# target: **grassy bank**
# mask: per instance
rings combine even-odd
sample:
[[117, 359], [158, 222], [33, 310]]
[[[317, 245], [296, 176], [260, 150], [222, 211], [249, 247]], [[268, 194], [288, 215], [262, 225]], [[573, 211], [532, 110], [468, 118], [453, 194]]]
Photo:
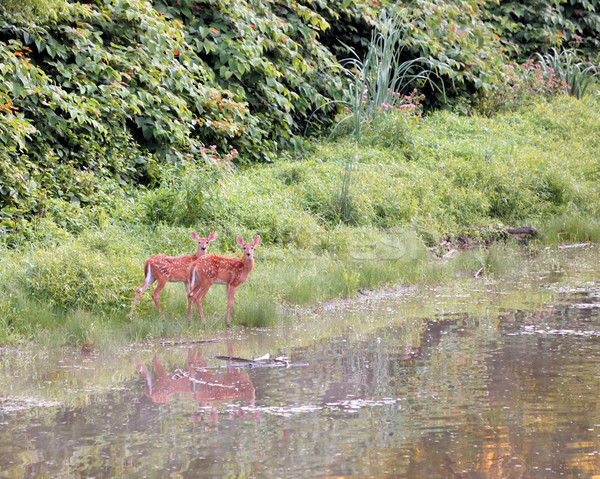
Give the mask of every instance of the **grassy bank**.
[[3, 248], [0, 261], [0, 343], [12, 343], [31, 338], [50, 344], [101, 344], [111, 341], [136, 341], [151, 337], [193, 336], [224, 327], [225, 301], [223, 287], [216, 286], [205, 298], [206, 327], [196, 318], [191, 327], [185, 319], [186, 303], [183, 285], [168, 285], [160, 298], [168, 318], [164, 322], [157, 314], [149, 292], [144, 295], [132, 322], [126, 317], [136, 288], [143, 281], [143, 260], [155, 253], [178, 255], [196, 250], [188, 235], [192, 229], [204, 236], [215, 229], [219, 236], [210, 251], [236, 256], [235, 237], [261, 235], [263, 241], [256, 251], [256, 267], [247, 283], [237, 291], [233, 323], [259, 327], [284, 318], [286, 309], [280, 305], [305, 306], [393, 283], [408, 284], [450, 280], [460, 273], [498, 274], [517, 260], [511, 245], [477, 249], [442, 260], [432, 252], [441, 241], [467, 238], [473, 243], [485, 244], [500, 226], [534, 225], [542, 232], [533, 244], [600, 240], [600, 104], [596, 96], [578, 100], [564, 96], [491, 119], [438, 112], [420, 121], [400, 114], [391, 116], [363, 135], [358, 146], [346, 135], [307, 145], [274, 163], [238, 171], [222, 163], [211, 170], [191, 164], [172, 165], [160, 171], [160, 188], [127, 191], [110, 182], [92, 207], [50, 201], [28, 238], [12, 248]]
[[[225, 329], [225, 288], [218, 285], [212, 288], [203, 303], [208, 322], [204, 326], [195, 312], [193, 324], [188, 325], [186, 296], [182, 284], [169, 284], [159, 298], [167, 319], [159, 317], [148, 291], [142, 298], [132, 321], [127, 316], [135, 290], [143, 280], [142, 265], [145, 253], [125, 261], [122, 247], [134, 243], [135, 237], [119, 237], [119, 230], [109, 234], [105, 231], [101, 242], [107, 249], [102, 252], [93, 249], [101, 233], [91, 232], [49, 251], [32, 250], [29, 259], [24, 259], [22, 252], [7, 254], [3, 260], [3, 277], [8, 279], [2, 290], [0, 343], [17, 343], [26, 338], [33, 338], [42, 346], [94, 344], [102, 348], [117, 344], [143, 341], [149, 338], [197, 337]], [[282, 248], [274, 245], [257, 248], [255, 268], [250, 278], [236, 293], [233, 325], [263, 327], [292, 318], [298, 308], [311, 308], [323, 301], [351, 296], [361, 291], [393, 284], [409, 285], [451, 281], [458, 275], [497, 274], [507, 271], [516, 263], [518, 256], [515, 246], [497, 245], [454, 255], [449, 259], [440, 259], [433, 255], [413, 233], [396, 234], [367, 232], [356, 238], [356, 246], [364, 247], [365, 241], [374, 241], [376, 246], [367, 251], [313, 255], [297, 249]], [[169, 231], [185, 237], [185, 231]]]

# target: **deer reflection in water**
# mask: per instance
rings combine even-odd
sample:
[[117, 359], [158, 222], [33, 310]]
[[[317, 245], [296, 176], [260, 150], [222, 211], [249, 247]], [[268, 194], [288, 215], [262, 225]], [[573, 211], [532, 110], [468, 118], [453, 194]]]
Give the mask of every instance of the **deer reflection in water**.
[[[165, 370], [158, 357], [154, 356], [152, 363], [155, 373], [151, 372], [147, 366], [136, 361], [137, 370], [145, 377], [145, 394], [155, 403], [167, 403], [174, 399], [176, 395], [186, 396], [195, 401], [202, 407], [213, 406], [218, 402], [233, 401], [243, 401], [245, 406], [255, 406], [255, 388], [248, 374], [238, 367], [234, 367], [229, 364], [225, 372], [216, 373], [208, 368], [202, 356], [201, 348], [188, 350], [186, 369], [177, 369], [171, 372]], [[228, 340], [228, 356], [233, 357], [231, 344]], [[213, 420], [217, 419], [215, 407], [213, 407]]]

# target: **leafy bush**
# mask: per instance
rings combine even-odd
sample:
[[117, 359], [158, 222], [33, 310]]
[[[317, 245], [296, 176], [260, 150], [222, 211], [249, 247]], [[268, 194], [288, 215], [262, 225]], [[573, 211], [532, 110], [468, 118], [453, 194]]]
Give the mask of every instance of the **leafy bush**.
[[550, 52], [554, 48], [580, 48], [591, 58], [597, 57], [600, 46], [600, 17], [599, 13], [600, 1], [596, 0], [537, 0], [526, 2], [504, 0], [500, 2], [488, 2], [487, 8], [490, 22], [494, 24], [502, 41], [508, 46], [507, 50], [515, 58], [522, 62], [533, 57], [537, 53], [544, 54]]
[[[506, 83], [500, 85], [489, 94], [480, 98], [474, 107], [478, 112], [490, 117], [502, 111], [515, 111], [525, 106], [530, 105], [542, 99], [551, 99], [559, 95], [569, 94], [571, 90], [570, 84], [549, 65], [545, 61], [536, 62], [531, 59], [520, 65], [509, 66]], [[581, 82], [585, 77], [579, 77]]]
[[489, 2], [482, 0], [461, 0], [450, 2], [439, 0], [427, 0], [397, 4], [392, 11], [404, 28], [405, 59], [427, 58], [426, 67], [432, 71], [429, 81], [420, 89], [426, 96], [429, 108], [443, 106], [450, 103], [467, 109], [474, 100], [493, 91], [496, 86], [503, 83], [507, 62], [504, 50], [492, 26], [485, 21], [485, 8]]
[[101, 310], [107, 312], [123, 309], [131, 303], [131, 287], [124, 281], [135, 268], [131, 257], [125, 258], [119, 255], [118, 261], [114, 255], [86, 249], [84, 244], [72, 242], [52, 250], [39, 252], [35, 257], [30, 259], [19, 277], [20, 282], [41, 302], [55, 308], [70, 309]]
[[6, 10], [12, 14], [33, 21], [42, 22], [50, 18], [56, 18], [59, 12], [63, 11], [66, 7], [67, 0], [4, 0], [3, 5]]
[[[329, 24], [311, 5], [307, 6], [288, 1], [275, 4], [245, 0], [225, 2], [182, 0], [184, 1], [165, 0], [155, 3], [155, 7], [184, 22], [188, 41], [194, 52], [204, 60], [218, 84], [240, 95], [248, 104], [251, 116], [246, 124], [244, 134], [236, 144], [236, 148], [253, 153], [258, 159], [271, 160], [279, 147], [291, 145], [298, 134], [304, 130], [304, 123], [311, 112], [339, 94], [342, 86], [341, 79], [335, 70], [336, 59], [318, 40], [319, 31], [329, 29]], [[326, 123], [329, 115], [324, 112], [319, 118]]]
[[222, 159], [216, 154], [216, 144], [210, 148], [200, 147], [200, 154], [195, 157], [191, 155], [184, 161], [177, 163], [169, 162], [161, 171], [157, 181], [160, 186], [140, 194], [138, 198], [141, 220], [147, 224], [154, 224], [163, 223], [171, 225], [178, 225], [189, 226], [199, 223], [210, 223], [222, 215], [226, 206], [226, 198], [222, 195], [223, 184], [233, 173], [233, 160], [237, 155], [237, 150], [233, 150]]
[[220, 145], [241, 132], [241, 121], [246, 113], [245, 107], [230, 93], [210, 86], [211, 78], [196, 56], [187, 53], [181, 25], [167, 21], [146, 3], [129, 0], [114, 0], [98, 6], [69, 4], [41, 28], [1, 7], [0, 35], [0, 173], [3, 181], [0, 193], [3, 227], [12, 230], [24, 227], [23, 221], [43, 212], [46, 198], [59, 198], [78, 203], [93, 203], [93, 198], [104, 178], [113, 178], [125, 185], [140, 181], [151, 182], [156, 170], [156, 158], [178, 163], [191, 152], [200, 154], [201, 140], [219, 138]]

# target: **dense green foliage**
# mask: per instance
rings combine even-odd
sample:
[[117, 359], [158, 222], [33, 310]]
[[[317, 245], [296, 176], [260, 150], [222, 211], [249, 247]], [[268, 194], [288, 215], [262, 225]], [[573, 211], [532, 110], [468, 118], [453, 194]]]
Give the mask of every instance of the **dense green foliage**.
[[597, 60], [600, 47], [600, 0], [535, 0], [526, 2], [507, 0], [503, 0], [497, 3], [491, 1], [488, 6], [488, 10], [492, 23], [496, 25], [499, 35], [509, 47], [509, 51], [523, 62], [537, 53], [545, 54], [553, 48], [581, 48], [590, 57]]
[[16, 15], [27, 20], [38, 24], [43, 23], [49, 19], [56, 19], [59, 13], [65, 10], [68, 0], [3, 0], [2, 4], [3, 8], [3, 13]]
[[225, 2], [184, 0], [154, 3], [156, 9], [167, 12], [169, 17], [183, 19], [189, 45], [209, 66], [217, 84], [236, 93], [247, 102], [251, 114], [243, 140], [236, 146], [242, 150], [252, 150], [266, 160], [281, 146], [289, 146], [294, 136], [303, 131], [306, 117], [329, 99], [339, 94], [342, 86], [333, 55], [318, 40], [318, 32], [329, 28], [328, 22], [318, 12], [292, 2], [275, 3], [243, 0]]
[[466, 106], [478, 97], [487, 95], [503, 82], [508, 63], [499, 39], [494, 31], [494, 26], [484, 21], [485, 6], [489, 3], [485, 0], [459, 0], [452, 2], [440, 0], [427, 0], [416, 2], [407, 2], [400, 10], [398, 17], [402, 22], [405, 29], [405, 42], [408, 58], [424, 57], [437, 76], [437, 81], [423, 86], [422, 91], [434, 106], [442, 106], [448, 103], [459, 103]]
[[[513, 85], [531, 85], [531, 71], [511, 65], [506, 55], [514, 50], [511, 19], [516, 16], [517, 27], [527, 19], [527, 8], [502, 1], [499, 6], [485, 0], [430, 0], [402, 3], [364, 0], [317, 2], [237, 0], [233, 1], [99, 0], [83, 5], [61, 0], [6, 0], [0, 7], [0, 226], [11, 238], [27, 238], [37, 217], [53, 217], [60, 209], [70, 211], [80, 205], [102, 210], [106, 196], [135, 194], [135, 188], [160, 186], [164, 165], [190, 163], [213, 170], [216, 162], [234, 156], [238, 164], [254, 160], [274, 161], [285, 150], [304, 151], [304, 133], [324, 133], [335, 124], [341, 103], [352, 99], [353, 73], [341, 67], [346, 56], [364, 60], [373, 31], [383, 31], [391, 21], [402, 34], [402, 61], [430, 74], [423, 78], [411, 74], [401, 89], [417, 89], [426, 110], [449, 105], [466, 112], [475, 109], [489, 115], [515, 105]], [[538, 16], [531, 25], [541, 24], [545, 33], [568, 23], [561, 41], [542, 41], [543, 34], [533, 33], [525, 52], [544, 51], [547, 45], [580, 46], [593, 53], [598, 21], [593, 1], [567, 3], [556, 0], [539, 3], [555, 15], [544, 19]], [[543, 86], [536, 92], [546, 94], [552, 82], [545, 70]], [[209, 189], [218, 187], [208, 179], [204, 184]], [[209, 178], [219, 178], [218, 168]], [[506, 36], [495, 35], [498, 27]]]
[[202, 143], [235, 136], [241, 130], [246, 108], [227, 92], [208, 86], [208, 75], [198, 58], [177, 58], [176, 52], [183, 41], [183, 33], [176, 22], [168, 23], [147, 4], [125, 0], [111, 3], [111, 8], [97, 8], [72, 4], [53, 21], [41, 28], [31, 24], [20, 25], [16, 19], [10, 26], [4, 25], [4, 34], [21, 38], [8, 40], [0, 50], [3, 80], [0, 86], [1, 121], [0, 126], [0, 161], [2, 213], [2, 227], [16, 230], [33, 215], [43, 215], [51, 200], [62, 199], [76, 203], [93, 203], [93, 196], [104, 189], [107, 181], [125, 185], [138, 181], [152, 181], [157, 160], [177, 162], [191, 154], [202, 161]]

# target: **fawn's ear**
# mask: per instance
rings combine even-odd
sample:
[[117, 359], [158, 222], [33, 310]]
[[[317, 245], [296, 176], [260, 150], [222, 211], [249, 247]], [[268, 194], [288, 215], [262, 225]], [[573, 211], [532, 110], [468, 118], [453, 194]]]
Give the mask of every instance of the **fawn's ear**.
[[256, 236], [253, 242], [253, 245], [254, 247], [258, 245], [259, 244], [261, 239], [260, 236]]
[[243, 238], [238, 236], [236, 240], [238, 245], [242, 246], [244, 245], [244, 241]]
[[193, 232], [191, 232], [190, 235], [191, 239], [197, 242], [201, 241], [200, 240], [200, 238], [197, 233]]
[[214, 231], [209, 235], [208, 240], [208, 242], [211, 242], [215, 240], [217, 236], [216, 232]]

